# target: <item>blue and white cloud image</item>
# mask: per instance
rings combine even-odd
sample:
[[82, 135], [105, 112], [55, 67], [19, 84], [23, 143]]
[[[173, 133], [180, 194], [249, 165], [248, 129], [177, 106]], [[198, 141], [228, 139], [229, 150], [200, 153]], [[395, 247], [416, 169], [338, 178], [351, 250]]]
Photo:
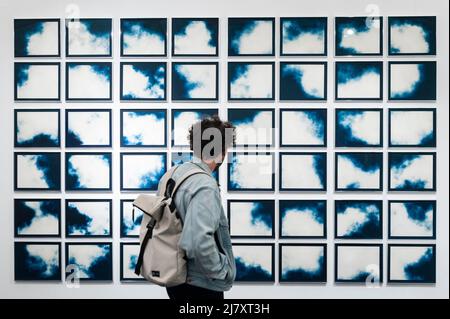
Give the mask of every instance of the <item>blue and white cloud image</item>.
[[294, 190], [300, 189], [317, 190], [324, 190], [326, 187], [326, 153], [306, 154], [293, 154], [285, 153], [280, 156], [281, 173], [280, 189], [285, 190], [293, 189]]
[[380, 201], [343, 200], [335, 201], [336, 219], [336, 238], [343, 238], [368, 239], [382, 239], [382, 224], [381, 220], [382, 216], [382, 202]]
[[233, 252], [236, 264], [236, 281], [252, 281], [256, 282], [269, 281], [273, 281], [272, 252], [272, 246], [266, 245], [233, 245]]
[[380, 281], [380, 271], [382, 264], [381, 265], [380, 246], [375, 246], [341, 245], [337, 245], [337, 275], [336, 280], [341, 281], [366, 282], [366, 280], [371, 279], [376, 282]]
[[164, 100], [166, 97], [166, 64], [161, 62], [136, 62], [132, 63], [122, 63], [121, 68], [122, 68], [121, 89], [121, 100], [137, 100], [142, 99], [147, 100]]
[[389, 133], [390, 143], [393, 146], [409, 146], [432, 147], [436, 145], [435, 120], [435, 112], [432, 110], [398, 110], [390, 109], [390, 129]]
[[121, 32], [122, 40], [121, 45], [122, 55], [127, 56], [143, 56], [150, 55], [161, 56], [166, 54], [166, 44], [167, 24], [167, 20], [157, 18], [141, 19], [138, 18], [134, 19], [121, 19]]
[[214, 100], [218, 98], [218, 85], [217, 81], [218, 75], [218, 65], [213, 63], [172, 63], [172, 100], [189, 100], [193, 99]]
[[391, 62], [389, 65], [390, 76], [389, 81], [389, 88], [390, 90], [389, 99], [394, 100], [436, 100], [436, 62], [432, 61], [425, 61], [423, 62], [403, 62], [399, 63]]
[[134, 211], [134, 217], [133, 214], [133, 206], [132, 204], [133, 200], [121, 200], [121, 237], [134, 237], [139, 236], [139, 231], [140, 227], [143, 217], [143, 212], [135, 206]]
[[338, 153], [336, 166], [337, 172], [336, 188], [340, 190], [360, 190], [381, 189], [382, 164], [382, 153]]
[[401, 201], [389, 202], [390, 208], [390, 236], [395, 237], [406, 237], [429, 238], [434, 237], [434, 226], [435, 222], [434, 218], [435, 206], [435, 202], [431, 201], [407, 201], [399, 202]]
[[274, 44], [273, 32], [275, 27], [273, 19], [243, 18], [228, 18], [228, 51], [229, 56], [244, 55], [273, 55], [274, 53], [273, 42]]
[[390, 189], [408, 191], [433, 190], [435, 181], [434, 178], [435, 171], [433, 154], [398, 153], [389, 153], [390, 185]]
[[281, 50], [281, 55], [325, 55], [326, 46], [327, 18], [304, 18], [281, 18], [282, 37]]
[[281, 262], [280, 281], [293, 282], [326, 282], [326, 264], [325, 245], [283, 245], [281, 249]]
[[107, 189], [111, 188], [111, 180], [110, 180], [112, 160], [111, 153], [91, 154], [90, 153], [76, 154], [66, 153], [66, 190], [77, 190], [100, 189]]
[[390, 281], [434, 283], [436, 276], [436, 264], [433, 246], [420, 245], [416, 246], [393, 246], [395, 245], [389, 247], [390, 251], [390, 258], [389, 262], [390, 272]]
[[218, 19], [216, 18], [195, 19], [183, 18], [172, 18], [173, 48], [173, 55], [217, 55], [218, 49]]
[[228, 119], [236, 128], [236, 145], [272, 145], [273, 141], [274, 127], [274, 115], [272, 110], [258, 109], [228, 109]]
[[112, 248], [111, 244], [96, 243], [82, 244], [66, 244], [66, 255], [67, 265], [74, 265], [78, 271], [78, 275], [81, 280], [91, 280], [108, 281], [112, 280]]
[[128, 244], [122, 243], [121, 250], [122, 255], [121, 258], [122, 262], [121, 269], [121, 280], [143, 280], [143, 278], [137, 276], [134, 272], [137, 262], [139, 255], [139, 251], [140, 247], [139, 244], [131, 243]]
[[228, 78], [229, 76], [228, 91], [229, 99], [267, 99], [269, 100], [274, 99], [274, 90], [273, 75], [274, 65], [271, 63], [254, 63], [232, 62], [228, 62]]
[[295, 110], [282, 109], [281, 112], [281, 145], [286, 146], [304, 145], [313, 146], [320, 146], [325, 145], [327, 118], [327, 113], [326, 109], [310, 110], [312, 109], [304, 110], [299, 109]]
[[231, 236], [260, 236], [271, 237], [272, 235], [274, 224], [274, 201], [254, 200], [256, 201], [233, 201], [229, 202], [230, 232]]
[[108, 111], [103, 111], [99, 110], [93, 111], [86, 110], [82, 111], [69, 111], [67, 113], [67, 120], [66, 127], [67, 131], [66, 140], [66, 146], [69, 147], [94, 146], [109, 146], [111, 143], [110, 137], [111, 133], [110, 131], [111, 113]]
[[15, 201], [14, 218], [16, 234], [19, 236], [58, 236], [60, 233], [60, 223], [61, 205], [59, 199], [37, 200], [29, 200], [17, 199]]
[[280, 237], [321, 237], [325, 236], [326, 216], [326, 202], [321, 200], [280, 200], [279, 205], [280, 222], [281, 226]]
[[173, 146], [189, 146], [188, 135], [188, 131], [191, 126], [202, 119], [219, 113], [217, 109], [195, 109], [185, 110], [179, 109], [177, 110], [172, 110], [172, 130]]
[[326, 63], [292, 63], [280, 62], [280, 100], [326, 100]]
[[66, 211], [66, 236], [111, 236], [111, 229], [110, 225], [111, 221], [111, 201], [97, 201], [93, 200], [91, 201], [71, 201], [67, 202]]
[[58, 63], [47, 64], [29, 63], [15, 63], [15, 75], [16, 99], [33, 100], [46, 99], [55, 100], [59, 100], [59, 78], [60, 72]]
[[237, 153], [230, 156], [229, 160], [230, 162], [228, 166], [228, 190], [244, 190], [248, 189], [265, 190], [272, 190], [274, 186], [273, 183], [273, 154], [251, 154]]
[[336, 56], [350, 55], [381, 54], [381, 50], [382, 18], [378, 17], [337, 17], [335, 21], [336, 43]]
[[60, 49], [59, 48], [59, 21], [40, 19], [14, 19], [15, 57], [40, 56], [59, 56]]
[[336, 99], [381, 99], [382, 83], [382, 62], [336, 62]]
[[36, 280], [40, 281], [49, 280], [61, 280], [60, 249], [60, 243], [45, 244], [39, 243], [15, 242], [15, 280]]
[[166, 114], [165, 110], [152, 110], [122, 110], [122, 129], [121, 142], [123, 146], [162, 146], [166, 144]]
[[66, 38], [67, 36], [67, 56], [109, 56], [111, 53], [111, 43], [112, 23], [112, 19], [79, 19], [72, 21], [66, 21], [67, 31]]
[[382, 122], [382, 115], [381, 111], [377, 110], [349, 109], [338, 109], [336, 112], [336, 129], [335, 142], [337, 147], [357, 147], [378, 146], [382, 144], [381, 128]]
[[47, 110], [33, 111], [16, 111], [16, 146], [21, 147], [29, 146], [38, 147], [54, 147], [59, 146], [60, 142], [59, 123], [59, 112]]
[[122, 181], [122, 189], [156, 190], [160, 179], [166, 171], [166, 154], [142, 154], [137, 153], [133, 154], [122, 154]]
[[389, 29], [390, 35], [389, 54], [394, 55], [411, 54], [436, 55], [436, 17], [424, 17], [416, 16], [414, 17], [389, 17]]
[[67, 91], [66, 93], [67, 99], [111, 99], [112, 66], [110, 62], [101, 62], [85, 63], [69, 62], [66, 63], [67, 69]]
[[61, 166], [59, 153], [33, 153], [27, 154], [21, 153], [23, 154], [16, 154], [16, 185], [18, 189], [30, 189], [53, 190], [60, 190], [61, 186], [61, 177], [60, 172]]

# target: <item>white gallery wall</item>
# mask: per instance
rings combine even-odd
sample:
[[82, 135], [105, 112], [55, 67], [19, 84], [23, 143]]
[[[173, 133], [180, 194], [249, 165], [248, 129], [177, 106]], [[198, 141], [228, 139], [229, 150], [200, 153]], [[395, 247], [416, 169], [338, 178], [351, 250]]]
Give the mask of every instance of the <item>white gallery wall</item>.
[[[275, 145], [270, 150], [275, 152], [275, 187], [273, 192], [227, 192], [227, 172], [222, 168], [219, 176], [225, 211], [228, 199], [275, 199], [275, 239], [232, 239], [236, 243], [265, 243], [276, 244], [273, 256], [275, 283], [238, 283], [226, 294], [226, 298], [449, 298], [449, 288], [449, 93], [448, 1], [442, 0], [397, 0], [393, 1], [331, 0], [302, 1], [298, 0], [248, 0], [244, 1], [178, 0], [157, 1], [129, 0], [124, 2], [103, 0], [52, 0], [1, 0], [0, 5], [0, 103], [2, 111], [0, 115], [0, 277], [0, 298], [167, 298], [164, 288], [140, 282], [127, 283], [120, 280], [120, 243], [134, 241], [120, 237], [120, 200], [133, 198], [138, 192], [121, 192], [120, 177], [120, 153], [141, 150], [120, 148], [120, 108], [159, 108], [167, 110], [167, 147], [142, 150], [146, 152], [170, 152], [181, 149], [171, 147], [171, 109], [218, 108], [221, 118], [227, 118], [227, 107], [261, 107], [275, 110]], [[61, 109], [61, 147], [57, 149], [64, 153], [65, 111], [79, 108], [112, 109], [112, 146], [99, 150], [112, 153], [112, 190], [95, 192], [65, 192], [64, 187], [58, 192], [14, 191], [14, 152], [41, 151], [36, 148], [24, 149], [14, 148], [14, 109]], [[335, 108], [365, 108], [370, 107], [383, 109], [383, 146], [369, 151], [383, 152], [383, 190], [374, 192], [336, 192], [334, 187], [335, 153]], [[78, 287], [71, 287], [63, 283], [14, 281], [14, 241], [45, 241], [62, 243], [62, 262], [64, 266], [64, 244], [69, 242], [112, 242], [113, 281], [109, 282], [84, 282]], [[405, 148], [405, 151], [436, 152], [436, 192], [388, 192], [388, 151], [398, 151], [388, 147], [388, 111], [389, 107], [436, 108], [437, 145], [431, 149]], [[167, 81], [167, 102], [128, 102], [120, 100], [120, 61], [163, 61], [168, 63], [180, 61], [219, 62], [219, 101], [211, 102], [194, 101], [188, 103], [171, 101], [170, 72]], [[14, 237], [14, 198], [60, 198], [64, 209], [64, 199], [112, 199], [112, 239], [69, 239], [64, 236], [64, 214], [62, 213], [62, 234], [60, 238], [26, 239]], [[61, 37], [61, 58], [14, 59], [14, 18], [60, 18], [63, 36], [64, 18], [85, 18], [113, 18], [112, 58], [65, 58], [64, 37]], [[388, 84], [388, 64], [392, 61], [437, 61], [437, 101], [392, 102], [387, 100]], [[312, 243], [327, 244], [327, 282], [320, 284], [280, 283], [278, 279], [278, 243]], [[334, 57], [334, 17], [369, 16], [383, 16], [383, 56]], [[421, 244], [436, 244], [436, 284], [399, 284], [387, 283], [387, 246], [396, 243]], [[327, 189], [323, 192], [279, 192], [278, 155], [279, 151], [314, 152], [327, 151]], [[328, 55], [323, 57], [279, 57], [279, 17], [328, 17]], [[327, 100], [318, 102], [285, 102], [279, 100], [279, 64], [284, 61], [327, 61]], [[256, 102], [229, 102], [227, 98], [227, 61], [275, 61], [275, 100]], [[171, 58], [171, 17], [219, 17], [219, 57]], [[388, 16], [436, 16], [436, 56], [388, 56], [387, 20]], [[383, 99], [379, 101], [334, 101], [334, 88], [335, 80], [334, 67], [336, 61], [383, 61]], [[334, 282], [336, 243], [357, 243], [382, 244], [383, 281], [380, 286]], [[309, 199], [327, 200], [327, 233], [325, 239], [278, 239], [278, 200]], [[65, 101], [65, 61], [112, 61], [112, 102], [69, 102]], [[376, 240], [357, 240], [335, 239], [334, 205], [336, 200], [383, 200], [383, 238]], [[168, 18], [168, 37], [167, 58], [120, 58], [120, 18]], [[228, 17], [275, 17], [275, 57], [228, 57], [227, 38], [227, 21]], [[14, 62], [31, 61], [61, 62], [61, 102], [14, 102]], [[327, 147], [284, 149], [279, 147], [280, 108], [327, 108]], [[436, 240], [402, 239], [388, 239], [388, 200], [436, 200]], [[64, 172], [64, 160], [61, 164]]]

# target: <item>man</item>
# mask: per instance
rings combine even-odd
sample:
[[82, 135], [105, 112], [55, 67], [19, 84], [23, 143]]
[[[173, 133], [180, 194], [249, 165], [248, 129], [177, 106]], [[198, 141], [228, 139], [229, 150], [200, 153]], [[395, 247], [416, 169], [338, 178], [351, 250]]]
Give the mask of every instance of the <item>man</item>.
[[190, 147], [193, 152], [193, 160], [182, 164], [176, 169], [172, 177], [175, 181], [191, 169], [199, 167], [208, 174], [197, 174], [190, 177], [180, 185], [174, 198], [175, 205], [183, 221], [183, 228], [179, 246], [186, 252], [187, 262], [187, 283], [167, 288], [167, 292], [171, 300], [180, 301], [200, 299], [214, 299], [219, 300], [224, 298], [224, 292], [230, 289], [235, 279], [236, 269], [229, 232], [228, 225], [221, 202], [219, 186], [212, 174], [224, 161], [228, 149], [235, 141], [235, 128], [228, 122], [222, 122], [217, 115], [194, 124], [189, 130]]

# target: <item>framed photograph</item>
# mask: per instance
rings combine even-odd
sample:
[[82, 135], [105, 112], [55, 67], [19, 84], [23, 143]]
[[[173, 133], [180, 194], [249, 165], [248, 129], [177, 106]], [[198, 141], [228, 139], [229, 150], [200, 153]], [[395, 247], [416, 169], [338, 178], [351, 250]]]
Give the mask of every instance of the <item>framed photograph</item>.
[[112, 62], [66, 62], [66, 101], [108, 101], [112, 100]]
[[236, 138], [235, 146], [264, 146], [269, 147], [274, 145], [275, 118], [274, 109], [246, 108], [248, 109], [232, 109], [228, 108], [228, 120], [235, 126]]
[[280, 62], [280, 100], [285, 101], [322, 101], [327, 100], [327, 62]]
[[65, 229], [67, 238], [89, 238], [112, 237], [112, 199], [66, 199], [65, 221], [66, 225]]
[[228, 219], [231, 238], [275, 238], [275, 204], [274, 200], [228, 200], [227, 205]]
[[227, 177], [228, 175], [227, 187], [228, 191], [274, 191], [275, 174], [274, 159], [274, 153], [262, 153], [234, 152], [228, 154], [228, 166], [227, 164], [228, 172]]
[[120, 165], [121, 173], [121, 180], [120, 187], [122, 191], [127, 190], [150, 191], [156, 191], [158, 186], [159, 180], [163, 176], [167, 169], [167, 154], [162, 152], [142, 152], [138, 153], [120, 153], [121, 159]]
[[[194, 159], [193, 152], [189, 151], [190, 152], [172, 152], [171, 155], [171, 166], [182, 164], [186, 162], [192, 161]], [[219, 167], [218, 169], [217, 169], [212, 172], [212, 176], [216, 179], [217, 183], [219, 180], [219, 173], [224, 169]]]
[[417, 100], [421, 101], [432, 100], [436, 100], [436, 91], [437, 71], [436, 61], [391, 61], [389, 64], [389, 71], [388, 100]]
[[211, 57], [209, 56], [218, 57], [219, 37], [219, 18], [172, 18], [172, 57]]
[[279, 157], [280, 172], [279, 175], [279, 183], [280, 191], [326, 191], [327, 187], [327, 156], [326, 152], [292, 152], [288, 153], [284, 152], [280, 152]]
[[219, 71], [218, 62], [172, 62], [172, 101], [218, 101], [219, 92], [218, 75]]
[[15, 133], [14, 144], [15, 147], [60, 147], [60, 111], [52, 109], [16, 109], [14, 112]]
[[388, 244], [388, 283], [401, 283], [432, 284], [436, 283], [436, 244]]
[[61, 156], [60, 152], [14, 152], [14, 165], [15, 169], [14, 174], [14, 191], [57, 191], [61, 190]]
[[166, 62], [120, 62], [120, 99], [127, 101], [166, 101], [166, 80], [167, 76], [166, 71]]
[[121, 147], [167, 147], [167, 113], [166, 109], [121, 109]]
[[436, 55], [436, 16], [390, 16], [388, 19], [388, 39], [389, 55]]
[[143, 217], [143, 212], [135, 206], [133, 214], [133, 207], [132, 202], [133, 204], [134, 199], [122, 199], [120, 202], [120, 217], [121, 215], [120, 230], [121, 238], [139, 238], [139, 232], [141, 224]]
[[324, 283], [327, 282], [327, 244], [290, 244], [279, 244], [279, 280], [281, 283], [286, 282], [301, 282], [305, 283], [310, 282]]
[[139, 255], [140, 247], [139, 243], [125, 243], [121, 242], [120, 245], [120, 281], [124, 282], [143, 281], [146, 279], [141, 276], [137, 276], [134, 272]]
[[327, 236], [327, 209], [326, 200], [279, 200], [279, 237], [282, 239], [286, 238], [321, 239], [325, 239]]
[[228, 56], [274, 56], [275, 52], [275, 18], [228, 18]]
[[383, 147], [383, 110], [371, 108], [369, 109], [341, 109], [337, 108], [335, 111], [335, 147]]
[[327, 56], [327, 17], [280, 17], [280, 56]]
[[60, 62], [14, 62], [14, 101], [60, 101]]
[[383, 152], [340, 152], [335, 154], [335, 191], [381, 191], [383, 188]]
[[233, 250], [236, 266], [236, 275], [235, 282], [274, 282], [274, 244], [244, 243], [233, 243]]
[[96, 190], [111, 191], [112, 187], [112, 152], [66, 152], [65, 162], [66, 172], [65, 178], [66, 182], [66, 191], [83, 191]]
[[335, 17], [335, 56], [354, 56], [369, 55], [374, 56], [383, 54], [383, 17], [369, 16], [365, 16], [361, 17]]
[[282, 108], [280, 111], [280, 147], [326, 147], [327, 143], [327, 109], [290, 109]]
[[167, 56], [167, 18], [120, 18], [121, 42], [121, 57], [163, 57]]
[[389, 108], [389, 147], [436, 147], [436, 109], [414, 108], [416, 109], [402, 108]]
[[348, 62], [340, 61], [335, 63], [335, 101], [344, 100], [383, 100], [383, 62], [357, 61], [350, 61]]
[[436, 200], [389, 200], [388, 205], [389, 212], [388, 219], [388, 233], [389, 239], [436, 239]]
[[14, 201], [14, 236], [19, 238], [22, 237], [53, 237], [57, 238], [61, 237], [61, 199], [16, 199]]
[[112, 243], [102, 242], [94, 243], [96, 242], [71, 242], [65, 244], [66, 251], [65, 256], [66, 266], [72, 266], [74, 271], [71, 273], [66, 273], [66, 276], [72, 275], [77, 277], [81, 281], [112, 281], [113, 266], [112, 263]]
[[112, 126], [111, 109], [77, 109], [75, 110], [66, 110], [66, 147], [112, 147]]
[[243, 101], [247, 100], [266, 101], [273, 101], [275, 96], [275, 73], [274, 75], [275, 66], [274, 62], [228, 62], [228, 101]]
[[214, 115], [218, 115], [218, 109], [172, 109], [171, 119], [172, 141], [172, 146], [189, 146], [188, 133], [190, 127], [197, 122], [205, 118], [210, 117]]
[[14, 19], [14, 57], [60, 57], [60, 19]]
[[436, 191], [436, 152], [388, 152], [388, 158], [389, 174], [388, 178], [389, 184], [389, 191]]
[[61, 281], [62, 279], [61, 273], [62, 269], [61, 262], [61, 244], [57, 242], [14, 242], [14, 281]]
[[335, 200], [335, 238], [340, 239], [382, 239], [383, 237], [382, 221], [383, 213], [383, 205], [381, 200]]
[[80, 19], [66, 19], [66, 57], [112, 57], [112, 19], [106, 18], [82, 18]]
[[335, 244], [335, 282], [354, 283], [379, 283], [383, 282], [383, 244]]

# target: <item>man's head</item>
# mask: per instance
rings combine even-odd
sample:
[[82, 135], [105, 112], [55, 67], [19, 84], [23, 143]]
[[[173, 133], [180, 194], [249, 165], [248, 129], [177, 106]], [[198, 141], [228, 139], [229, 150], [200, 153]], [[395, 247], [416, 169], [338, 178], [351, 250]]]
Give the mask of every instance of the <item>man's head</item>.
[[223, 121], [216, 115], [206, 118], [194, 124], [190, 127], [188, 136], [190, 144], [190, 148], [193, 152], [194, 156], [206, 163], [213, 169], [218, 168], [224, 160], [228, 148], [234, 144], [235, 140], [235, 127], [229, 122]]

